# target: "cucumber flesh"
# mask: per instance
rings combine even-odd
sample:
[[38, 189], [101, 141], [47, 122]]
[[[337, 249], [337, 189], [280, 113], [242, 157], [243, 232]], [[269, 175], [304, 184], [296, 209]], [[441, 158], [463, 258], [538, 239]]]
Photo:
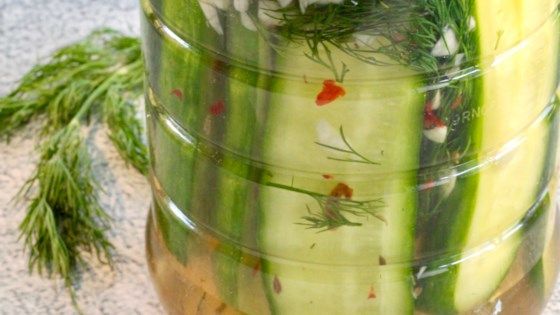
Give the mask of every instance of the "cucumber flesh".
[[[556, 77], [558, 45], [557, 22], [547, 18], [554, 12], [556, 0], [539, 0], [537, 5], [533, 0], [514, 1], [486, 0], [475, 1], [476, 29], [479, 39], [481, 62], [479, 66], [484, 74], [481, 81], [479, 100], [482, 113], [472, 133], [479, 136], [478, 151], [478, 162], [484, 165], [475, 175], [468, 175], [476, 178], [476, 185], [464, 191], [453, 193], [461, 206], [467, 200], [474, 200], [471, 208], [462, 208], [452, 222], [439, 222], [433, 239], [446, 239], [450, 252], [457, 250], [462, 253], [459, 264], [439, 268], [443, 274], [423, 281], [424, 290], [419, 303], [422, 308], [438, 313], [465, 312], [486, 301], [498, 286], [508, 271], [523, 237], [523, 233], [516, 233], [504, 239], [497, 239], [503, 231], [519, 223], [543, 192], [540, 182], [548, 172], [546, 155], [549, 140], [555, 131], [548, 118], [551, 112], [550, 102], [556, 86]], [[497, 241], [493, 249], [478, 255], [469, 255], [488, 241]]]
[[[559, 233], [559, 223], [558, 216], [557, 199], [554, 195], [558, 187], [558, 179], [554, 177], [553, 181], [549, 185], [548, 190], [552, 192], [550, 209], [548, 213], [547, 223], [543, 231], [543, 249], [542, 256], [539, 262], [531, 273], [532, 281], [535, 291], [539, 292], [541, 301], [545, 304], [552, 293], [558, 272], [558, 248], [560, 240]], [[558, 151], [559, 147], [558, 125], [560, 117], [558, 110], [555, 115], [553, 136], [550, 140], [550, 149], [548, 155], [550, 166], [549, 172], [553, 176], [557, 169], [559, 156]], [[557, 90], [556, 107], [560, 106], [560, 91]]]
[[[549, 21], [539, 30], [539, 26], [554, 10], [538, 12], [535, 7], [550, 8], [556, 1], [539, 0], [537, 4], [532, 0], [514, 2], [510, 1], [491, 0], [476, 2], [481, 52], [482, 57], [494, 54], [498, 35], [502, 34], [498, 45], [510, 46], [533, 36], [527, 47], [488, 71], [483, 81], [482, 105], [483, 111], [480, 152], [490, 152], [516, 136], [519, 126], [526, 126], [537, 119], [544, 106], [549, 104], [556, 85], [554, 72], [557, 67], [558, 39], [555, 21]], [[540, 123], [530, 127], [522, 144], [508, 155], [507, 160], [500, 161], [480, 172], [475, 206], [469, 230], [466, 234], [465, 248], [471, 248], [493, 238], [497, 231], [503, 231], [520, 220], [542, 192], [538, 186], [546, 166], [546, 156], [548, 140], [551, 136], [551, 127], [549, 123]], [[505, 274], [515, 255], [520, 239], [511, 239], [491, 253], [459, 265], [454, 300], [457, 311], [467, 310], [491, 294]], [[524, 24], [515, 19], [508, 23], [497, 17], [501, 14], [514, 17], [524, 13], [535, 14], [523, 18]], [[492, 25], [497, 21], [501, 21], [500, 25]]]
[[[311, 77], [330, 79], [332, 72], [314, 64], [297, 48], [293, 48], [277, 59], [278, 67], [289, 64], [292, 69], [300, 69], [301, 73], [292, 77], [276, 79], [273, 84], [264, 143], [264, 159], [272, 165], [279, 165], [295, 171], [294, 176], [284, 168], [280, 170], [273, 168], [264, 185], [275, 184], [261, 189], [261, 201], [259, 245], [265, 256], [263, 263], [264, 282], [272, 314], [411, 314], [413, 310], [411, 271], [410, 265], [397, 263], [410, 261], [412, 257], [416, 208], [415, 175], [413, 170], [417, 169], [422, 126], [423, 96], [416, 91], [421, 81], [406, 69], [369, 66], [333, 51], [333, 60], [341, 60], [351, 69], [360, 69], [359, 73], [367, 72], [374, 79], [386, 78], [394, 71], [411, 75], [397, 81], [355, 81], [350, 71], [344, 81], [345, 95], [331, 103], [323, 106], [316, 106], [315, 98], [324, 83]], [[281, 185], [325, 195], [341, 182], [353, 189], [353, 200], [382, 199], [383, 207], [379, 210], [385, 221], [370, 217], [348, 217], [362, 226], [343, 226], [323, 232], [299, 224], [308, 213], [307, 207], [314, 211], [319, 208], [316, 200], [306, 194], [283, 189]], [[340, 145], [339, 127], [343, 128], [346, 139], [361, 155], [377, 161], [379, 165], [338, 161], [328, 158], [337, 154], [315, 142], [333, 141], [332, 145]], [[385, 173], [393, 174], [390, 180], [373, 181], [369, 178], [382, 178]]]

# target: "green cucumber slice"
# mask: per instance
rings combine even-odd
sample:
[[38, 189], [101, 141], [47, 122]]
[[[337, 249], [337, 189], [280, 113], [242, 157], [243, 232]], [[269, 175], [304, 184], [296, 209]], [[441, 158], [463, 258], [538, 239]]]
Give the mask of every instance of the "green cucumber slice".
[[[268, 96], [266, 89], [267, 76], [262, 74], [252, 64], [256, 54], [260, 55], [256, 59], [260, 63], [259, 68], [267, 68], [272, 56], [269, 45], [260, 33], [242, 22], [241, 14], [251, 14], [256, 16], [257, 4], [251, 4], [246, 13], [233, 12], [226, 17], [224, 26], [225, 49], [237, 58], [227, 64], [227, 78], [225, 85], [224, 112], [220, 115], [223, 119], [224, 131], [221, 144], [228, 151], [235, 154], [225, 154], [222, 159], [218, 173], [218, 192], [212, 227], [233, 241], [255, 248], [255, 215], [257, 208], [254, 184], [249, 180], [260, 176], [250, 173], [255, 172], [255, 168], [245, 161], [238, 161], [239, 157], [255, 159], [260, 155], [260, 142], [262, 126], [259, 122], [261, 113], [258, 109], [265, 103]], [[254, 286], [248, 286], [242, 274], [247, 267], [244, 263], [244, 254], [241, 248], [233, 246], [224, 246], [224, 252], [214, 255], [214, 266], [216, 281], [221, 289], [221, 296], [228, 305], [243, 310], [250, 310], [254, 308], [256, 293], [247, 291]]]
[[[151, 48], [146, 50], [152, 54], [146, 56], [147, 70], [150, 74], [147, 86], [147, 113], [155, 117], [149, 120], [148, 133], [150, 138], [152, 166], [153, 174], [159, 190], [183, 211], [198, 211], [195, 216], [199, 217], [207, 213], [199, 206], [205, 202], [193, 185], [200, 173], [194, 171], [196, 154], [195, 144], [188, 145], [181, 142], [174, 131], [169, 129], [166, 122], [170, 121], [190, 130], [198, 130], [203, 121], [202, 117], [207, 113], [208, 101], [213, 94], [215, 87], [211, 84], [214, 75], [212, 66], [214, 61], [211, 56], [203, 55], [193, 47], [187, 47], [177, 33], [177, 27], [189, 34], [193, 42], [199, 42], [203, 39], [208, 43], [219, 43], [218, 35], [209, 27], [199, 27], [206, 24], [206, 20], [197, 0], [175, 1], [152, 1], [144, 0], [142, 4], [145, 16], [143, 30], [146, 34], [146, 44]], [[160, 229], [171, 229], [162, 233], [169, 236], [168, 242], [169, 250], [182, 262], [186, 264], [188, 236], [172, 226], [175, 222], [169, 225], [162, 225]], [[170, 29], [169, 25], [176, 27]]]
[[431, 242], [439, 242], [443, 239], [450, 252], [466, 252], [458, 259], [461, 263], [440, 268], [443, 274], [422, 281], [423, 291], [419, 303], [420, 307], [439, 314], [469, 311], [490, 297], [508, 271], [523, 237], [522, 232], [499, 242], [492, 250], [482, 254], [468, 257], [470, 251], [497, 237], [509, 227], [513, 226], [521, 220], [543, 192], [540, 182], [542, 176], [546, 176], [548, 142], [553, 133], [548, 116], [553, 111], [548, 107], [556, 85], [557, 54], [558, 50], [557, 20], [548, 18], [555, 10], [555, 1], [548, 0], [530, 1], [512, 1], [487, 0], [475, 2], [476, 24], [480, 47], [480, 67], [484, 75], [481, 81], [479, 100], [482, 114], [472, 131], [480, 154], [475, 158], [484, 166], [471, 176], [472, 186], [462, 190], [455, 189], [447, 202], [447, 209], [457, 214], [443, 218], [436, 226]]
[[[302, 55], [302, 51], [295, 46], [278, 59], [278, 68], [288, 63], [291, 69], [301, 69], [301, 76], [275, 79], [273, 86], [264, 143], [264, 159], [272, 165], [282, 165], [281, 171], [271, 167], [271, 175], [264, 180], [265, 188], [261, 189], [261, 210], [259, 218], [259, 245], [264, 254], [271, 256], [263, 259], [264, 282], [272, 314], [410, 314], [413, 310], [411, 266], [400, 262], [409, 262], [412, 258], [416, 209], [416, 175], [422, 126], [423, 97], [416, 90], [421, 84], [420, 79], [401, 67], [378, 67], [365, 65], [340, 53], [333, 53], [333, 60], [341, 60], [351, 69], [359, 69], [371, 76], [372, 81], [353, 80], [352, 72], [348, 73], [344, 82], [345, 95], [324, 106], [316, 106], [316, 97], [325, 82], [311, 78], [309, 74], [329, 80], [332, 73], [320, 66], [316, 66]], [[340, 182], [353, 189], [352, 201], [381, 198], [382, 206], [379, 210], [380, 219], [369, 216], [348, 216], [348, 219], [361, 226], [343, 226], [323, 232], [300, 225], [309, 214], [307, 209], [319, 211], [316, 198], [297, 191], [309, 191], [327, 197]], [[347, 159], [355, 158], [316, 143], [343, 147], [339, 127], [349, 144], [365, 158], [379, 164], [361, 163], [335, 160], [328, 157]], [[379, 80], [400, 71], [406, 77], [397, 81]], [[378, 177], [379, 181], [362, 181], [355, 179], [365, 172], [369, 173], [365, 178]], [[285, 168], [296, 170], [293, 177]], [[389, 173], [391, 180], [380, 180]], [[393, 266], [380, 266], [384, 264], [397, 264]]]

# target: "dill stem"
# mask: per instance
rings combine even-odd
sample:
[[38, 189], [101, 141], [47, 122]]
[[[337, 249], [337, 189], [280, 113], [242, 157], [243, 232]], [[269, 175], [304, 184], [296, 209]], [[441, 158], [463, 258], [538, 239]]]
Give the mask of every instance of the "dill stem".
[[294, 187], [281, 184], [273, 183], [270, 182], [265, 184], [268, 186], [283, 189], [289, 190], [295, 192], [305, 194], [312, 196], [322, 196], [322, 195], [317, 193]]
[[117, 70], [110, 76], [97, 86], [93, 92], [87, 98], [82, 106], [79, 110], [74, 116], [71, 120], [69, 124], [79, 124], [79, 122], [89, 111], [95, 100], [108, 90], [111, 85], [117, 80], [119, 76], [128, 73], [138, 67], [142, 67], [142, 60], [140, 59], [121, 67]]

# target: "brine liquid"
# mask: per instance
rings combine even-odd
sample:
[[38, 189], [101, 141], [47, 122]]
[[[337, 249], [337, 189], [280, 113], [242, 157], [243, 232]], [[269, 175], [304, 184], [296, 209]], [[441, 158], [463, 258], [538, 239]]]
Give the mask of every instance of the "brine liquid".
[[[270, 314], [264, 292], [260, 263], [261, 257], [256, 257], [250, 253], [245, 253], [237, 263], [240, 277], [238, 285], [245, 286], [246, 291], [252, 294], [246, 298], [252, 299], [253, 309], [241, 311], [227, 304], [221, 297], [223, 293], [220, 288], [223, 284], [216, 278], [213, 261], [217, 259], [228, 259], [228, 252], [216, 237], [201, 231], [192, 230], [177, 218], [169, 208], [159, 206], [155, 204], [150, 210], [146, 234], [147, 244], [148, 265], [159, 296], [168, 314]], [[542, 312], [555, 284], [558, 260], [558, 247], [560, 243], [559, 217], [556, 208], [551, 207], [547, 215], [528, 227], [531, 231], [524, 239], [513, 264], [497, 290], [488, 300], [465, 314], [492, 315], [496, 314], [513, 315], [536, 315]], [[174, 224], [184, 232], [185, 250], [188, 256], [180, 258], [170, 250], [162, 232], [168, 230], [170, 225]], [[542, 240], [535, 236], [542, 232], [543, 226], [549, 219], [555, 223], [547, 225], [554, 231], [547, 231], [553, 234], [544, 248], [539, 244]], [[539, 260], [545, 250], [550, 254]], [[429, 314], [418, 309], [415, 314]], [[422, 294], [419, 288], [415, 294]]]

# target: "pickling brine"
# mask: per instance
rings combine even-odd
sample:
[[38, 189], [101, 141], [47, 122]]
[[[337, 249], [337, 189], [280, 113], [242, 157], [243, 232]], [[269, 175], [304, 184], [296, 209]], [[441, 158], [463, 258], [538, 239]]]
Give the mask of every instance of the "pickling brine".
[[560, 235], [556, 204], [556, 181], [558, 130], [558, 83], [560, 28], [558, 0], [319, 0], [143, 0], [143, 28], [147, 77], [146, 105], [152, 166], [151, 181], [154, 199], [147, 226], [147, 255], [152, 276], [164, 308], [173, 314], [540, 314], [556, 281]]

